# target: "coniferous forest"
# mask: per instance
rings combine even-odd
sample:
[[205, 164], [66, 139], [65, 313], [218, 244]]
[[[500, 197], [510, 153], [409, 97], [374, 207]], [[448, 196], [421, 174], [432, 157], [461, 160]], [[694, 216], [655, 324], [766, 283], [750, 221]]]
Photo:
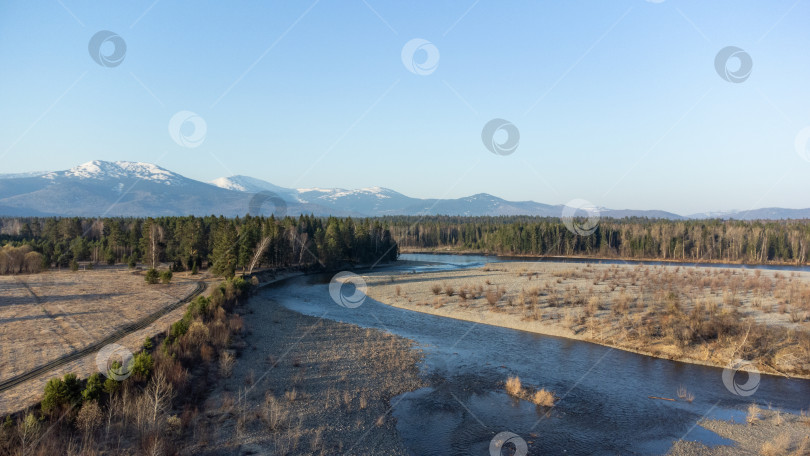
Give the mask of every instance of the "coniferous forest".
[[223, 217], [92, 218], [0, 218], [0, 273], [35, 272], [42, 268], [67, 267], [74, 262], [145, 264], [152, 267], [169, 262], [175, 270], [209, 267], [219, 275], [228, 276], [251, 267], [271, 267], [334, 268], [347, 263], [374, 263], [396, 260], [400, 250], [447, 250], [509, 255], [574, 256], [707, 262], [778, 263], [804, 264], [810, 260], [810, 224], [803, 220], [776, 221], [624, 219], [602, 219], [591, 235], [580, 235], [568, 229], [561, 219], [534, 217], [495, 217], [405, 216], [368, 219], [302, 216], [296, 218], [248, 217], [231, 219]]
[[188, 216], [151, 218], [0, 218], [0, 269], [0, 273], [33, 272], [32, 254], [37, 254], [41, 268], [66, 267], [77, 262], [145, 264], [153, 268], [162, 263], [170, 263], [175, 271], [209, 267], [218, 275], [228, 276], [251, 267], [296, 268], [320, 268], [331, 269], [347, 264], [360, 264], [391, 261], [397, 258], [398, 250], [395, 242], [379, 220], [302, 216], [297, 218], [251, 217], [237, 218]]
[[568, 229], [560, 219], [553, 218], [512, 216], [508, 217], [460, 217], [435, 216], [431, 217], [384, 217], [382, 224], [388, 228], [402, 250], [443, 249], [510, 255], [586, 256], [631, 259], [649, 259], [683, 261], [763, 263], [771, 262], [794, 263], [807, 263], [809, 259], [810, 225], [807, 220], [770, 221], [708, 220], [673, 220], [637, 218], [617, 219], [601, 219], [591, 235], [579, 235]]

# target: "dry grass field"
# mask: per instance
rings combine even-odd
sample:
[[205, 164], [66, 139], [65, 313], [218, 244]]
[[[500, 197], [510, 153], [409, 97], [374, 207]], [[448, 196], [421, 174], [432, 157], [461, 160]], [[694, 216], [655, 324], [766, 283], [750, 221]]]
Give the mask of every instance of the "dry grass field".
[[810, 274], [803, 272], [782, 272], [710, 267], [584, 264], [527, 262], [490, 264], [480, 269], [412, 274], [395, 278], [383, 272], [367, 276], [369, 296], [387, 304], [423, 312], [517, 329], [590, 341], [663, 358], [723, 366], [738, 358], [753, 361], [761, 372], [807, 377], [810, 372]]
[[[185, 297], [195, 289], [199, 276], [192, 277], [187, 273], [175, 274], [171, 284], [146, 285], [142, 271], [132, 271], [125, 267], [101, 267], [91, 270], [69, 271], [49, 271], [31, 275], [0, 276], [0, 381], [8, 379], [88, 345]], [[48, 378], [69, 372], [85, 377], [96, 370], [94, 354], [59, 368], [27, 383], [3, 392], [0, 396], [0, 414], [15, 411], [35, 402]], [[118, 343], [135, 350], [147, 335], [156, 334], [178, 319], [177, 315], [168, 314], [148, 327]], [[182, 316], [183, 308], [177, 310]]]

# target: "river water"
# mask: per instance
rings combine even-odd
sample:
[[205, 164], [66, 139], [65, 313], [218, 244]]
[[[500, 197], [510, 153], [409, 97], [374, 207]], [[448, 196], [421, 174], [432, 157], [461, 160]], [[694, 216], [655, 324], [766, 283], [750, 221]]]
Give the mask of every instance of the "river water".
[[[392, 413], [398, 420], [397, 427], [408, 449], [415, 455], [488, 455], [491, 438], [502, 431], [514, 432], [528, 443], [529, 454], [665, 454], [676, 439], [696, 440], [708, 445], [733, 443], [695, 424], [704, 417], [744, 421], [744, 407], [753, 402], [795, 413], [810, 408], [810, 381], [762, 375], [754, 395], [740, 397], [727, 389], [722, 379], [723, 369], [662, 360], [584, 342], [439, 317], [391, 307], [367, 298], [359, 308], [346, 308], [336, 305], [328, 294], [328, 277], [307, 275], [262, 291], [265, 296], [301, 313], [383, 330], [415, 340], [427, 354], [422, 369], [431, 386], [391, 399]], [[402, 255], [402, 259], [434, 262], [426, 266], [398, 268], [402, 274], [445, 269], [468, 268], [506, 259], [469, 255]], [[503, 380], [517, 374], [525, 385], [553, 390], [560, 399], [553, 409], [544, 409], [527, 402], [514, 400], [503, 392]], [[683, 385], [695, 396], [694, 402], [655, 400], [649, 396], [675, 398], [678, 387]], [[747, 383], [746, 373], [740, 371], [734, 379], [739, 384]]]

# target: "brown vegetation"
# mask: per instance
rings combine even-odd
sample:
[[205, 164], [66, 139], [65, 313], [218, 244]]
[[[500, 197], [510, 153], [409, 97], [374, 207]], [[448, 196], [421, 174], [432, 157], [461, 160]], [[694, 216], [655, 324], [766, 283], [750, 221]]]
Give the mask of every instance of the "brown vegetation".
[[526, 400], [542, 407], [554, 407], [556, 399], [553, 393], [542, 388], [538, 390], [534, 390], [523, 386], [520, 380], [517, 376], [507, 378], [505, 385], [505, 391], [511, 396], [520, 399]]
[[[216, 340], [210, 336], [216, 333], [214, 328], [221, 325], [245, 287], [245, 282], [238, 280], [227, 281], [215, 289], [209, 298], [199, 297], [189, 305], [184, 318], [167, 331], [161, 344], [155, 346], [151, 356], [135, 355], [137, 369], [141, 358], [147, 361], [140, 364], [142, 371], [119, 382], [109, 378], [103, 383], [92, 378], [84, 385], [75, 381], [75, 376], [66, 376], [64, 389], [51, 390], [47, 411], [43, 402], [41, 411], [30, 412], [19, 417], [17, 424], [5, 425], [0, 432], [0, 454], [15, 453], [38, 455], [117, 453], [120, 448], [132, 448], [135, 453], [154, 455], [172, 454], [177, 450], [182, 432], [190, 427], [195, 418], [195, 407], [199, 400], [207, 391], [209, 374], [216, 366], [202, 360], [203, 347], [209, 347], [221, 356], [226, 352], [231, 336]], [[42, 420], [49, 431], [44, 432], [36, 419]], [[85, 388], [79, 396], [77, 388]], [[58, 396], [53, 396], [53, 391], [60, 391]]]
[[409, 301], [396, 298], [390, 289], [372, 276], [368, 293], [376, 299], [410, 309], [410, 300], [425, 300], [424, 286], [438, 295], [442, 288], [460, 291], [433, 306], [438, 314], [526, 330], [582, 339], [665, 358], [697, 362], [725, 367], [735, 359], [749, 360], [762, 372], [784, 375], [810, 375], [810, 273], [699, 267], [631, 265], [543, 263], [499, 263], [497, 267], [488, 266], [476, 271], [444, 271], [417, 275], [401, 286]]

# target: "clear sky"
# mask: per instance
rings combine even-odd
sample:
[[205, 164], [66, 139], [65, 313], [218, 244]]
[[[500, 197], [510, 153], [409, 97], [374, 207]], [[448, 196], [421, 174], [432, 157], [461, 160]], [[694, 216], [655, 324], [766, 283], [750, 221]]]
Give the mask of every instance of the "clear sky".
[[[151, 162], [199, 180], [242, 173], [286, 187], [388, 187], [414, 197], [458, 197], [484, 192], [508, 199], [560, 204], [578, 197], [609, 208], [662, 209], [684, 214], [709, 210], [810, 206], [810, 162], [802, 159], [794, 144], [799, 132], [810, 125], [810, 1], [680, 1], [676, 0], [512, 1], [479, 0], [387, 2], [376, 0], [240, 2], [155, 0], [122, 2], [5, 0], [0, 7], [0, 173], [64, 169], [95, 159]], [[482, 144], [482, 129], [493, 117], [509, 120], [520, 131], [519, 147], [510, 155], [494, 155]], [[206, 126], [204, 141], [195, 148], [182, 147], [169, 135], [169, 120], [181, 110], [196, 113]], [[722, 79], [715, 66], [716, 54], [727, 46], [739, 46], [752, 60], [750, 76], [739, 84]], [[127, 44], [123, 61], [114, 67], [97, 64], [87, 50], [92, 37], [104, 29], [115, 33]], [[402, 60], [403, 47], [414, 38], [433, 43], [416, 51], [410, 72]], [[439, 65], [420, 72], [423, 62], [436, 51]], [[115, 44], [107, 40], [96, 57], [112, 54]], [[734, 73], [742, 63], [733, 57], [725, 68]], [[193, 127], [186, 121], [181, 134], [193, 139]]]

